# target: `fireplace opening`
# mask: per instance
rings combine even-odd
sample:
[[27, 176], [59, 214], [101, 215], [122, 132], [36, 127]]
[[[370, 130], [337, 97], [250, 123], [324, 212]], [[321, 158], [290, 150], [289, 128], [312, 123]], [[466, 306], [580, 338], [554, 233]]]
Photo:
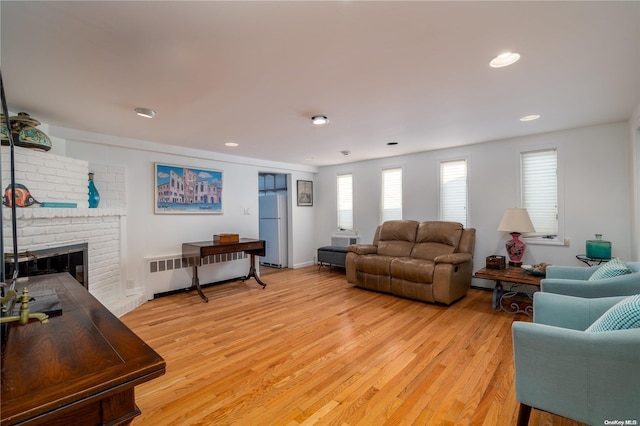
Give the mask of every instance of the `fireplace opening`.
[[[86, 243], [72, 245], [38, 250], [29, 250], [19, 253], [18, 264], [18, 276], [23, 277], [52, 274], [56, 273], [67, 272], [71, 274], [74, 278], [88, 290], [88, 244]], [[13, 253], [9, 254], [5, 253], [5, 276], [9, 278], [13, 275], [14, 267]]]

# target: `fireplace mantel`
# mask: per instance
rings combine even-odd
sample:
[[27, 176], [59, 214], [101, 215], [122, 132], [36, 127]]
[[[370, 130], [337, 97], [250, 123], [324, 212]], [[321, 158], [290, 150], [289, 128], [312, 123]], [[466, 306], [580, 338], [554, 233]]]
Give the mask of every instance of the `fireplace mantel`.
[[[144, 295], [129, 294], [124, 284], [126, 275], [124, 257], [126, 253], [126, 169], [121, 166], [102, 164], [90, 164], [85, 160], [19, 147], [15, 148], [15, 174], [17, 183], [25, 185], [38, 202], [56, 201], [76, 203], [79, 208], [43, 208], [36, 204], [29, 207], [16, 209], [18, 251], [39, 250], [87, 242], [88, 248], [88, 273], [89, 291], [115, 315], [120, 316], [144, 302]], [[12, 252], [11, 209], [3, 205], [2, 211], [3, 241], [5, 254]], [[98, 208], [88, 208], [88, 171], [96, 173], [95, 181], [101, 197]], [[8, 147], [2, 145], [2, 185], [8, 185], [10, 168]]]

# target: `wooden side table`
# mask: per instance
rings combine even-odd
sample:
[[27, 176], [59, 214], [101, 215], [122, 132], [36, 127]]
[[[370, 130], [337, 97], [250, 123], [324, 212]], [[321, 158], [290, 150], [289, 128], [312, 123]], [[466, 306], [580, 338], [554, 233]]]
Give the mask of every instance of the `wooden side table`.
[[[515, 296], [519, 293], [517, 289], [523, 288], [526, 290], [531, 286], [540, 287], [540, 281], [545, 277], [538, 275], [534, 275], [519, 267], [507, 266], [505, 269], [492, 269], [482, 268], [475, 273], [473, 277], [485, 279], [494, 280], [495, 284], [493, 292], [492, 306], [494, 310], [501, 311], [513, 314], [519, 313], [523, 313], [529, 316], [533, 316], [533, 305], [528, 305], [523, 310], [517, 302], [507, 303]], [[533, 294], [537, 289], [532, 292], [525, 291], [524, 293], [531, 299], [533, 299]], [[503, 283], [509, 283], [509, 287], [506, 292]]]
[[135, 386], [165, 374], [165, 360], [110, 312], [68, 273], [28, 277], [25, 285], [31, 291], [47, 289], [55, 290], [62, 307], [62, 314], [50, 317], [48, 323], [42, 324], [37, 321], [21, 326], [14, 322], [9, 324], [1, 355], [1, 383], [0, 425], [118, 425], [129, 425], [140, 412], [135, 403]]

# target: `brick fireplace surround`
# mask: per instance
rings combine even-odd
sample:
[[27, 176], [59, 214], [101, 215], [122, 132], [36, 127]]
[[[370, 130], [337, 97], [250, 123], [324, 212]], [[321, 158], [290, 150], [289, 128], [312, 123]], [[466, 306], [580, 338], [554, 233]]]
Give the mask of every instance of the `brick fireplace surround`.
[[[122, 265], [125, 251], [124, 237], [126, 230], [126, 170], [121, 167], [90, 164], [85, 161], [20, 147], [15, 147], [16, 182], [25, 185], [37, 201], [60, 201], [77, 203], [78, 208], [41, 208], [38, 204], [24, 208], [16, 208], [18, 252], [38, 250], [83, 243], [88, 243], [88, 287], [90, 292], [116, 316], [120, 316], [146, 301], [144, 295], [126, 295]], [[2, 219], [5, 253], [12, 253], [11, 209], [3, 205]], [[88, 209], [88, 192], [87, 183], [89, 170], [96, 173], [95, 181], [101, 196], [99, 208]], [[2, 191], [10, 182], [10, 148], [2, 145]]]

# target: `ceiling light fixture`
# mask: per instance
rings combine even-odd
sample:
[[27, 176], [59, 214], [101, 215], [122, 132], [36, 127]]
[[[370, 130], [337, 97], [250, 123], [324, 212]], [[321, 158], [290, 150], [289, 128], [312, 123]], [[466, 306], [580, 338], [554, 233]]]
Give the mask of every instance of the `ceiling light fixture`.
[[314, 125], [323, 125], [329, 122], [328, 117], [323, 115], [316, 115], [311, 117], [311, 120]]
[[516, 62], [520, 59], [520, 54], [513, 52], [506, 52], [499, 55], [490, 61], [490, 66], [494, 68], [498, 68], [507, 66], [512, 64]]
[[398, 142], [395, 142], [391, 141], [393, 142], [389, 142], [385, 145], [391, 146], [398, 145]]
[[344, 151], [340, 151], [343, 156], [348, 156], [352, 153], [351, 152], [347, 150], [342, 150]]
[[143, 117], [148, 118], [152, 118], [156, 115], [156, 111], [146, 108], [141, 108], [139, 107], [134, 109], [137, 115]]
[[232, 147], [236, 147], [240, 144], [233, 142], [227, 142], [226, 141], [225, 146]]
[[539, 119], [541, 116], [537, 114], [532, 114], [534, 115], [529, 115], [521, 117], [519, 120], [523, 122], [531, 121]]

